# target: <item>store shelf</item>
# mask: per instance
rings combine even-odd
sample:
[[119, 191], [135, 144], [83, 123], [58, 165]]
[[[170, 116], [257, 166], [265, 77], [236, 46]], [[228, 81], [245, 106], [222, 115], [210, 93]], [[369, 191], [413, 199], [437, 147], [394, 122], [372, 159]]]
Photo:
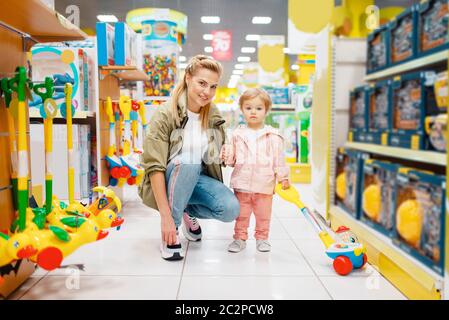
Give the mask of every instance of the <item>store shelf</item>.
[[166, 101], [171, 97], [167, 96], [149, 96], [144, 98], [145, 101]]
[[[73, 119], [79, 119], [94, 118], [95, 116], [95, 112], [91, 111], [76, 111], [74, 117], [73, 115]], [[29, 118], [32, 119], [42, 119], [42, 117], [40, 114], [39, 110], [36, 108], [30, 108], [29, 111]], [[57, 115], [54, 119], [61, 119], [63, 118], [58, 109]]]
[[363, 79], [366, 81], [372, 81], [388, 77], [397, 75], [404, 72], [411, 71], [417, 69], [435, 64], [449, 59], [449, 50], [444, 51], [438, 52], [421, 58], [415, 59], [410, 61], [387, 69], [368, 75]]
[[137, 70], [137, 67], [135, 66], [99, 66], [100, 70], [109, 71], [120, 71], [133, 70]]
[[47, 7], [42, 1], [38, 0], [16, 1], [0, 1], [0, 19], [1, 23], [4, 27], [8, 27], [29, 35], [36, 40], [40, 42], [53, 42], [60, 41], [83, 40], [89, 36], [70, 22], [63, 16]]
[[148, 81], [151, 79], [148, 74], [140, 70], [128, 70], [114, 74], [119, 80], [123, 82], [140, 81]]
[[413, 161], [426, 163], [438, 165], [442, 166], [446, 166], [447, 157], [446, 153], [435, 152], [431, 151], [413, 150], [405, 148], [401, 148], [379, 145], [373, 144], [369, 144], [353, 142], [348, 142], [343, 146], [346, 148], [350, 148], [371, 153], [397, 158]]
[[273, 104], [272, 107], [272, 111], [295, 111], [295, 107], [290, 104]]
[[[390, 281], [403, 288], [410, 288], [414, 286], [405, 280], [404, 276], [416, 281], [423, 288], [429, 292], [435, 292], [440, 283], [444, 281], [443, 277], [394, 245], [391, 238], [389, 238], [352, 217], [339, 207], [331, 205], [330, 209], [331, 223], [338, 223], [332, 226], [344, 225], [350, 228], [362, 241], [367, 246], [368, 250], [367, 254], [370, 262], [381, 272], [385, 272], [384, 276], [391, 276]], [[415, 292], [405, 292], [412, 296], [422, 294]], [[397, 267], [404, 273], [400, 275]], [[375, 256], [383, 256], [376, 259]], [[395, 264], [394, 268], [390, 262]], [[388, 258], [388, 263], [384, 260]]]

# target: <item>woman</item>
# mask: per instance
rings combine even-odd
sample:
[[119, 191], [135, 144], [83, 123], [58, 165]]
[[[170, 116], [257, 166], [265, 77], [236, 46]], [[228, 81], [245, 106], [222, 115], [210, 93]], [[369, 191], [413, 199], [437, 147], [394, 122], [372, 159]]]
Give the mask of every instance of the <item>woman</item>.
[[222, 72], [221, 64], [211, 58], [201, 55], [197, 55], [191, 59], [185, 70], [185, 75], [175, 88], [169, 101], [159, 107], [150, 120], [149, 127], [145, 140], [142, 165], [145, 169], [145, 176], [139, 188], [139, 194], [145, 204], [159, 211], [161, 215], [161, 232], [162, 236], [161, 255], [165, 260], [180, 260], [184, 257], [178, 234], [178, 228], [182, 223], [184, 236], [191, 241], [200, 241], [202, 234], [197, 218], [208, 219], [215, 219], [225, 222], [235, 221], [240, 211], [239, 204], [232, 191], [223, 184], [221, 166], [220, 151], [225, 139], [224, 121], [218, 110], [212, 103]]

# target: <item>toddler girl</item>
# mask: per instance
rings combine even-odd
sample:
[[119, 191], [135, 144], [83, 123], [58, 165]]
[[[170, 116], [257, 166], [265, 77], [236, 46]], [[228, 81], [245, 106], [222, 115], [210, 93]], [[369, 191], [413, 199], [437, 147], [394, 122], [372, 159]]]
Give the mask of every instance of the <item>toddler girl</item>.
[[269, 252], [271, 248], [268, 238], [271, 218], [272, 202], [276, 182], [282, 183], [283, 190], [290, 187], [288, 178], [289, 170], [285, 163], [284, 152], [284, 142], [282, 136], [272, 127], [264, 124], [265, 119], [271, 107], [271, 100], [268, 94], [260, 89], [249, 89], [239, 98], [239, 103], [246, 125], [239, 126], [233, 133], [230, 143], [223, 146], [221, 153], [221, 159], [228, 165], [234, 167], [231, 179], [231, 187], [240, 203], [240, 214], [235, 223], [234, 240], [228, 247], [229, 252], [239, 252], [245, 248], [248, 237], [247, 229], [249, 225], [251, 213], [254, 212], [256, 223], [255, 234], [257, 251]]

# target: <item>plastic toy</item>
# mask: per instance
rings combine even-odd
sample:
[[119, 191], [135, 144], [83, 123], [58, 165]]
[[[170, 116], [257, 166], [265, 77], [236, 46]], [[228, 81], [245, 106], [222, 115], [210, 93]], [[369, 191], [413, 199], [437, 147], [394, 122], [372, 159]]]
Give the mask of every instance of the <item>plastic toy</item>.
[[385, 68], [390, 64], [389, 57], [389, 36], [388, 29], [387, 25], [379, 28], [368, 35], [368, 47], [367, 54], [368, 52], [367, 67], [367, 73], [371, 73]]
[[336, 181], [336, 192], [337, 196], [341, 199], [345, 199], [346, 195], [346, 176], [345, 172], [338, 174]]
[[448, 0], [430, 0], [422, 3], [419, 8], [419, 46], [420, 52], [427, 52], [433, 49], [443, 49], [448, 42], [448, 25], [449, 19]]
[[[339, 229], [337, 233], [338, 237], [336, 242], [322, 226], [306, 206], [301, 201], [297, 190], [291, 185], [289, 189], [283, 190], [281, 184], [277, 184], [274, 191], [283, 199], [297, 205], [301, 212], [309, 222], [313, 225], [325, 247], [327, 256], [333, 259], [333, 267], [336, 272], [341, 275], [347, 275], [354, 269], [362, 268], [367, 263], [366, 249], [364, 245], [360, 243], [357, 243], [357, 237], [349, 232], [349, 229]], [[345, 234], [341, 233], [345, 230]]]
[[446, 152], [447, 148], [447, 114], [443, 114], [436, 116], [432, 116], [426, 117], [425, 123], [426, 133], [428, 134], [429, 140], [431, 144], [437, 151]]
[[382, 141], [382, 136], [389, 133], [391, 121], [390, 122], [391, 114], [391, 103], [392, 95], [391, 80], [386, 80], [377, 83], [369, 88], [367, 93], [369, 106], [368, 109], [368, 131], [366, 135], [366, 143], [387, 144], [387, 141]]
[[29, 258], [37, 253], [37, 250], [33, 246], [30, 239], [27, 235], [21, 233], [10, 236], [1, 232], [0, 233], [0, 267], [8, 264], [15, 260]]
[[105, 107], [105, 111], [108, 117], [109, 123], [109, 137], [110, 143], [106, 157], [108, 164], [111, 176], [110, 183], [111, 186], [116, 186], [121, 175], [120, 170], [121, 166], [121, 162], [116, 153], [117, 149], [116, 145], [115, 122], [115, 116], [114, 112], [111, 98], [107, 96]]
[[434, 85], [434, 91], [437, 104], [438, 108], [446, 108], [447, 106], [448, 92], [448, 73], [449, 72], [445, 71], [444, 72], [438, 73], [435, 80]]
[[379, 185], [375, 184], [371, 184], [364, 190], [362, 198], [363, 198], [362, 205], [363, 210], [367, 215], [368, 217], [377, 222], [379, 222], [381, 207], [381, 190]]
[[416, 200], [406, 200], [401, 204], [397, 210], [396, 223], [396, 227], [398, 232], [403, 239], [408, 243], [414, 247], [418, 248], [421, 235], [422, 226], [423, 220], [423, 210], [419, 204]]
[[389, 27], [391, 34], [390, 33], [391, 55], [391, 63], [399, 63], [415, 57], [417, 53], [416, 32], [416, 28], [417, 12], [415, 6], [413, 6], [407, 9], [391, 22]]

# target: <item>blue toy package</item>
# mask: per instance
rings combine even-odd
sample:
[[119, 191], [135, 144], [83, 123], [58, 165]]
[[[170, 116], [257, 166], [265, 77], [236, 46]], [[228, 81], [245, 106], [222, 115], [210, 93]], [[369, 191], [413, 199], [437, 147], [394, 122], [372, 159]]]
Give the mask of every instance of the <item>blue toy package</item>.
[[390, 63], [390, 53], [388, 25], [386, 24], [377, 29], [368, 35], [367, 39], [368, 43], [367, 48], [367, 73], [369, 74], [374, 72], [379, 71], [388, 67]]
[[417, 23], [418, 13], [417, 6], [413, 5], [405, 10], [389, 23], [390, 59], [391, 65], [394, 65], [408, 61], [417, 57], [417, 51], [418, 47], [417, 42]]
[[407, 168], [400, 168], [397, 176], [396, 189], [396, 195], [394, 207], [395, 220], [393, 243], [432, 269], [440, 275], [444, 274], [445, 247], [444, 243], [445, 225], [445, 181], [445, 177], [431, 173]]
[[434, 53], [438, 51], [448, 49], [449, 47], [448, 35], [449, 15], [449, 0], [427, 0], [418, 5], [418, 10], [419, 14], [418, 21], [418, 42], [419, 40], [418, 48], [420, 56]]
[[268, 94], [272, 100], [272, 104], [274, 105], [279, 104], [288, 104], [290, 103], [289, 94], [289, 89], [286, 87], [279, 88], [277, 87], [263, 87], [263, 88]]
[[368, 128], [368, 100], [367, 91], [368, 87], [362, 86], [353, 89], [350, 93], [350, 107], [349, 140], [350, 141], [364, 142], [365, 138], [365, 134]]
[[361, 182], [362, 197], [359, 214], [361, 221], [389, 237], [393, 231], [393, 207], [395, 196], [395, 184], [398, 165], [384, 161], [370, 159], [364, 160]]
[[336, 190], [335, 201], [337, 205], [343, 209], [349, 214], [358, 219], [359, 219], [360, 205], [360, 189], [363, 161], [368, 158], [368, 154], [353, 150], [344, 148], [339, 148], [337, 155], [336, 180]]
[[369, 87], [367, 94], [368, 96], [368, 131], [365, 136], [365, 142], [379, 144], [387, 144], [387, 137], [391, 127], [391, 105], [392, 93], [391, 80], [385, 80], [376, 83]]
[[123, 66], [127, 66], [136, 65], [136, 54], [135, 50], [136, 46], [135, 42], [136, 40], [136, 35], [134, 31], [124, 22], [116, 22], [115, 25], [115, 48], [114, 52], [115, 58], [115, 65]]
[[428, 139], [425, 132], [425, 118], [433, 115], [437, 115], [441, 112], [436, 103], [433, 85], [437, 74], [433, 71], [421, 71], [399, 76], [394, 79], [392, 86], [392, 108], [391, 115], [392, 119], [391, 128], [391, 132], [389, 135], [389, 145], [399, 147], [409, 148], [417, 150], [422, 149], [429, 149]]
[[98, 64], [99, 66], [103, 66], [114, 65], [115, 61], [114, 62], [115, 39], [114, 30], [114, 26], [110, 24], [103, 22], [97, 22], [96, 25], [97, 42]]

